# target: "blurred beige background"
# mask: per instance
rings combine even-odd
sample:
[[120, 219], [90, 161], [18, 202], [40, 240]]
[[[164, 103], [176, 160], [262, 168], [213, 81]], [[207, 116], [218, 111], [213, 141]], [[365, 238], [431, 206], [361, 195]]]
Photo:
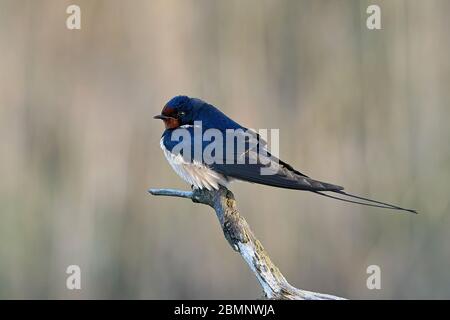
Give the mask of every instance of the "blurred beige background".
[[[420, 210], [421, 215], [415, 216], [342, 203], [311, 194], [242, 183], [231, 185], [242, 213], [288, 280], [297, 287], [353, 298], [450, 298], [450, 199], [450, 125], [450, 0], [298, 1], [252, 0], [238, 1], [118, 1], [0, 0], [0, 298], [105, 298], [174, 299], [258, 298], [261, 292], [256, 280], [238, 254], [229, 249], [211, 209], [182, 200], [148, 196], [148, 187], [189, 188], [169, 167], [159, 147], [163, 124], [151, 119], [173, 95], [185, 94], [207, 100], [244, 125], [253, 128], [280, 128], [282, 158], [314, 178], [344, 185], [348, 191]], [[382, 31], [369, 31], [365, 26], [367, 5], [380, 4], [382, 11]], [[82, 270], [82, 291], [68, 291], [65, 286], [67, 265], [78, 264]], [[82, 6], [82, 30], [66, 30], [66, 7], [72, 3]], [[382, 267], [382, 290], [366, 289], [366, 267], [372, 264]]]

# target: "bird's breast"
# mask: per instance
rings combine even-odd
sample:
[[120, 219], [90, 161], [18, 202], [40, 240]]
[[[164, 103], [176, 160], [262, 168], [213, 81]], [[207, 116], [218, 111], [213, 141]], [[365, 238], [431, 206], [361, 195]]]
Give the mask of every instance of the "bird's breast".
[[212, 190], [213, 189], [219, 189], [219, 185], [226, 186], [230, 182], [228, 178], [205, 165], [195, 160], [187, 160], [180, 154], [174, 154], [164, 146], [164, 138], [162, 138], [160, 142], [161, 149], [162, 149], [167, 160], [175, 172], [185, 181], [189, 184], [194, 186], [195, 188]]

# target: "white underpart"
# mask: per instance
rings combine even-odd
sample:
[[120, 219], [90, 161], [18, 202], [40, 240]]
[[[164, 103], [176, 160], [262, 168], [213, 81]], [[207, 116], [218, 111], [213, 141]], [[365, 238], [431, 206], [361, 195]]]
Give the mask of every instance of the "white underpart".
[[177, 174], [184, 180], [189, 184], [194, 186], [196, 188], [201, 189], [205, 188], [209, 190], [215, 189], [219, 189], [219, 185], [227, 186], [229, 180], [223, 175], [212, 170], [198, 161], [194, 160], [192, 162], [188, 162], [183, 158], [181, 154], [176, 155], [167, 150], [163, 143], [163, 137], [160, 142], [161, 149], [163, 150], [165, 156], [169, 163]]

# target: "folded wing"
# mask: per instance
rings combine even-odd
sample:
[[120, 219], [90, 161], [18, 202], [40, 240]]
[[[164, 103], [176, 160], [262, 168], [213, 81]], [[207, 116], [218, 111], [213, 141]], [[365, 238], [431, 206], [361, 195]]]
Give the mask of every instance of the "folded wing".
[[236, 151], [240, 148], [235, 147], [232, 153], [229, 149], [222, 164], [214, 163], [210, 165], [211, 168], [225, 176], [237, 179], [265, 185], [290, 189], [314, 191], [334, 191], [343, 190], [343, 187], [319, 181], [312, 179], [296, 170], [291, 166], [272, 155], [267, 150], [267, 143], [258, 135], [248, 130], [245, 137], [246, 144], [242, 151]]

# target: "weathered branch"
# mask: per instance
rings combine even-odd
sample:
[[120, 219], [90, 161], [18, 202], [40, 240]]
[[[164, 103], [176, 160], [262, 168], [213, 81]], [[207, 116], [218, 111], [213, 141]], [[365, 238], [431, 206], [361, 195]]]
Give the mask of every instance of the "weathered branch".
[[303, 290], [296, 288], [289, 284], [285, 278], [274, 264], [260, 242], [256, 238], [246, 221], [239, 213], [236, 207], [236, 202], [231, 191], [223, 187], [216, 191], [212, 191], [196, 189], [192, 191], [184, 191], [169, 189], [150, 189], [149, 191], [152, 195], [169, 196], [188, 198], [194, 202], [208, 205], [214, 209], [218, 218], [226, 239], [234, 250], [240, 253], [242, 257], [256, 276], [264, 292], [265, 297], [269, 299], [330, 300], [338, 300], [342, 298], [331, 295], [312, 292]]

